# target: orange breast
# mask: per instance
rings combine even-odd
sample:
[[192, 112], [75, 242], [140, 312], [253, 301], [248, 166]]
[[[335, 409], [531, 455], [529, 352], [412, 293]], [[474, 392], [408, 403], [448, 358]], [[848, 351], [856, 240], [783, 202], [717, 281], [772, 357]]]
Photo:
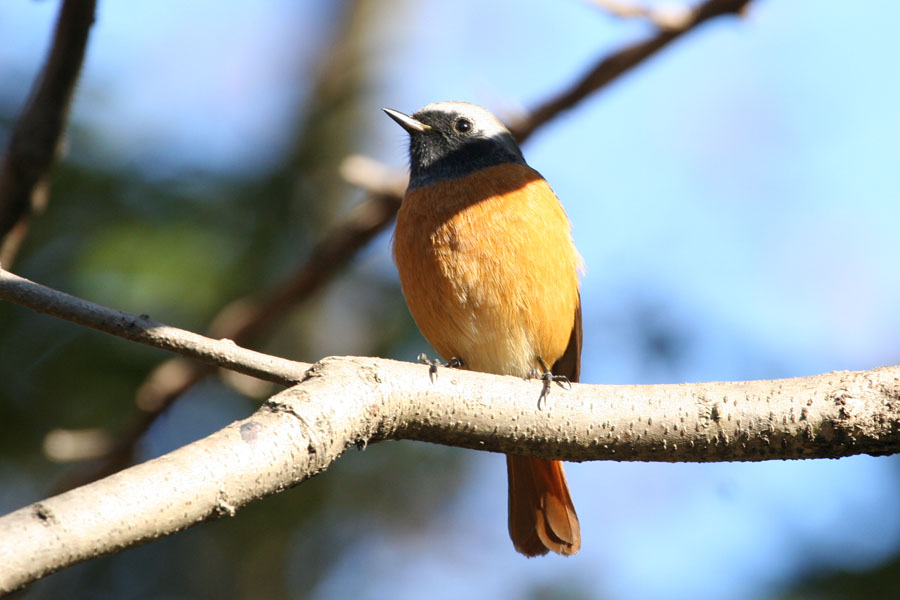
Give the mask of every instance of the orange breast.
[[506, 164], [484, 169], [463, 179], [450, 180], [408, 192], [399, 211], [394, 241], [394, 255], [407, 304], [421, 332], [443, 358], [460, 357], [471, 370], [525, 376], [533, 368], [539, 368], [538, 357], [550, 366], [563, 354], [572, 333], [578, 300], [578, 271], [580, 260], [571, 237], [569, 220], [548, 184], [536, 171], [524, 165]]

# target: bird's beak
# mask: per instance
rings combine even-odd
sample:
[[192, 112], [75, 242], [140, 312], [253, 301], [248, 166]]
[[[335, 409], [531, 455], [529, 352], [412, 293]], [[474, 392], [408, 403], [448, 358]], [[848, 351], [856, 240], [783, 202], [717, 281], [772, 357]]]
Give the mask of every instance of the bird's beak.
[[384, 112], [408, 132], [411, 133], [415, 132], [422, 133], [430, 130], [431, 126], [425, 124], [410, 116], [395, 110], [386, 108], [382, 108]]

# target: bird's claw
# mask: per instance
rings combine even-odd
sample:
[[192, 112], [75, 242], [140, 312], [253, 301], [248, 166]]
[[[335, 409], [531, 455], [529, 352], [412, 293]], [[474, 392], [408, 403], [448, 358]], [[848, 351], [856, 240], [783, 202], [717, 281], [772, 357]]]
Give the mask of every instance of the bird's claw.
[[552, 383], [555, 383], [564, 389], [571, 390], [571, 382], [568, 377], [561, 375], [554, 375], [551, 371], [546, 369], [542, 372], [534, 367], [529, 373], [529, 379], [540, 379], [542, 382], [542, 390], [538, 400], [538, 410], [542, 410], [542, 406], [546, 406]]
[[443, 364], [439, 359], [429, 359], [425, 353], [420, 353], [417, 358], [419, 362], [423, 363], [429, 367], [429, 376], [432, 383], [436, 382], [438, 367], [456, 368], [460, 368], [464, 366], [464, 362], [457, 357], [451, 357], [449, 361]]

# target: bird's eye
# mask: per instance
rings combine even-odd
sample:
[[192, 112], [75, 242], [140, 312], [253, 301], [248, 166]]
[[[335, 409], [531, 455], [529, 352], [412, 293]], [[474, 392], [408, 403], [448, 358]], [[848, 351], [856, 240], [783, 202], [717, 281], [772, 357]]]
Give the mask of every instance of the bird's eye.
[[471, 121], [465, 118], [461, 118], [456, 121], [454, 126], [457, 132], [462, 133], [467, 133], [472, 130], [473, 125]]

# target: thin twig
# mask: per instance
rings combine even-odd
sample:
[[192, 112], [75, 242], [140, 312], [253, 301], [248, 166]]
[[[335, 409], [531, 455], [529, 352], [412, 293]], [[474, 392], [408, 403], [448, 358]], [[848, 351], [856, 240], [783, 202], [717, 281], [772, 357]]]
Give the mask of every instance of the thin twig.
[[291, 385], [301, 380], [309, 365], [272, 356], [243, 348], [228, 339], [211, 339], [195, 333], [166, 325], [153, 320], [147, 315], [137, 315], [109, 308], [54, 290], [13, 274], [0, 267], [0, 297], [40, 312], [53, 315], [113, 335], [203, 361], [207, 363], [284, 385]]
[[24, 110], [15, 124], [0, 169], [0, 263], [9, 267], [27, 230], [27, 224], [32, 212], [46, 204], [49, 181], [49, 173], [55, 159], [66, 122], [72, 97], [86, 50], [89, 31], [94, 19], [96, 0], [65, 0], [61, 7], [50, 51]]

